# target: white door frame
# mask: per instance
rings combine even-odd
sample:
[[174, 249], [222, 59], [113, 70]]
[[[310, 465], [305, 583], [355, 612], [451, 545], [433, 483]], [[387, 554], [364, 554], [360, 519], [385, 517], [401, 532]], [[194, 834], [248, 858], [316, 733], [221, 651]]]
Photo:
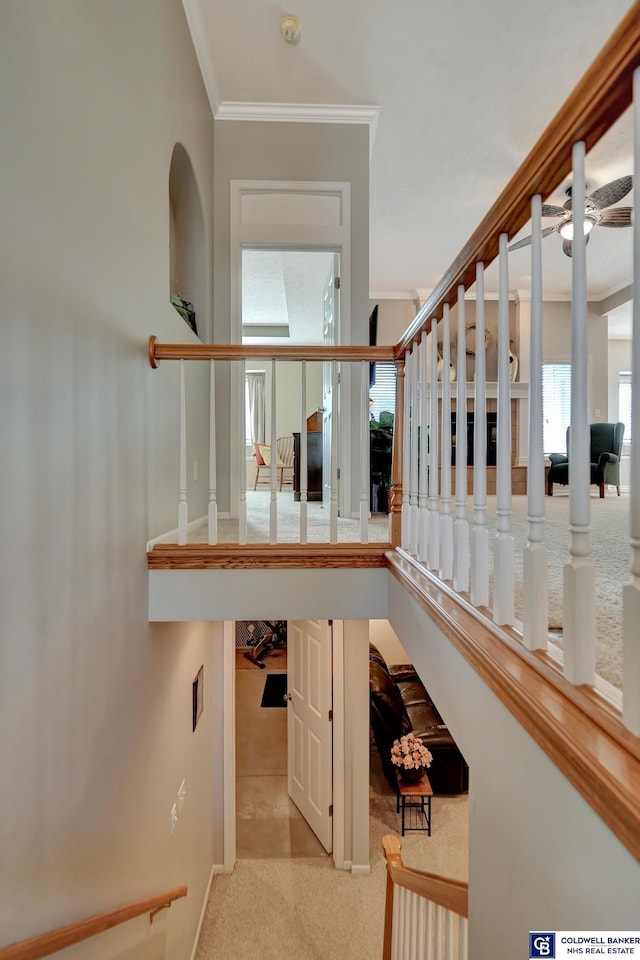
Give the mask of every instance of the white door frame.
[[[242, 343], [242, 249], [248, 246], [277, 249], [334, 251], [340, 255], [341, 281], [341, 304], [338, 343], [348, 345], [351, 341], [350, 305], [350, 255], [351, 249], [350, 182], [265, 181], [232, 180], [230, 186], [230, 342]], [[237, 447], [244, 425], [240, 423], [238, 404], [231, 403], [230, 428], [231, 432], [230, 500], [231, 516], [238, 516], [240, 472], [245, 467], [244, 448], [242, 457], [238, 456]], [[241, 386], [239, 364], [231, 364], [231, 397], [239, 397]], [[350, 490], [348, 477], [341, 474], [342, 489]], [[346, 474], [350, 472], [350, 464], [345, 459], [343, 468]]]
[[[235, 653], [235, 621], [224, 621], [223, 674], [223, 694], [222, 713], [224, 750], [222, 767], [223, 785], [223, 866], [225, 874], [232, 872], [236, 859], [236, 784]], [[333, 620], [334, 687], [333, 710], [333, 802], [334, 806], [333, 829], [333, 858], [336, 869], [351, 869], [352, 863], [345, 861], [345, 760], [344, 661], [343, 622]]]

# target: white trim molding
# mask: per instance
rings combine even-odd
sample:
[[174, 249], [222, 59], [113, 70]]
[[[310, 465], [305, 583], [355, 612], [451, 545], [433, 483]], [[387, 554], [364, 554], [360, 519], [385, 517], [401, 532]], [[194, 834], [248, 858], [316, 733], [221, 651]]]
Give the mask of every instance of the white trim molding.
[[369, 152], [371, 157], [375, 140], [380, 109], [378, 106], [358, 105], [242, 102], [225, 101], [218, 104], [213, 114], [216, 120], [229, 120], [271, 122], [363, 124], [369, 125]]
[[220, 105], [220, 101], [213, 62], [211, 56], [210, 46], [206, 37], [206, 32], [200, 12], [197, 0], [182, 0], [188, 27], [190, 32], [196, 55], [213, 116], [215, 117]]

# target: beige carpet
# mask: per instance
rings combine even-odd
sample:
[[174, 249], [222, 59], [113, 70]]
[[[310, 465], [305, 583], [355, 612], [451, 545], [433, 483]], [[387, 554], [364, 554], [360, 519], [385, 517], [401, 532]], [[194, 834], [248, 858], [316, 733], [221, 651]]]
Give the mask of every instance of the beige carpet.
[[[270, 490], [247, 491], [247, 522], [249, 543], [269, 543]], [[293, 500], [293, 492], [289, 489], [277, 493], [278, 517], [277, 521], [278, 541], [284, 543], [299, 542], [300, 528], [300, 503]], [[315, 543], [329, 542], [329, 511], [318, 502], [308, 502], [307, 507], [307, 542]], [[382, 514], [373, 514], [369, 520], [369, 542], [389, 542], [388, 517]], [[338, 542], [360, 542], [360, 520], [338, 517]], [[219, 543], [238, 543], [238, 520], [220, 520], [218, 530]], [[190, 542], [207, 542], [207, 530], [204, 526], [192, 532], [189, 537]]]
[[[240, 860], [231, 875], [215, 877], [195, 960], [271, 960], [375, 960], [381, 956], [386, 874], [380, 843], [382, 836], [388, 833], [399, 835], [399, 816], [396, 812], [396, 800], [380, 771], [379, 760], [374, 749], [371, 760], [370, 809], [371, 876], [358, 878], [334, 869], [331, 859]], [[404, 837], [403, 856], [408, 865], [460, 880], [468, 879], [468, 797], [460, 797], [433, 799], [433, 828], [431, 838], [422, 833]]]
[[[600, 499], [595, 488], [590, 500], [591, 516], [591, 554], [595, 569], [596, 633], [596, 669], [599, 676], [618, 688], [622, 686], [622, 604], [623, 588], [630, 580], [630, 523], [628, 495], [617, 496], [608, 492], [604, 499]], [[549, 626], [556, 636], [558, 644], [562, 648], [563, 610], [562, 606], [564, 566], [569, 562], [569, 530], [568, 526], [569, 504], [568, 490], [555, 487], [553, 498], [545, 497], [545, 541], [549, 554]], [[527, 538], [527, 498], [519, 495], [512, 500], [512, 530], [515, 542], [516, 616], [522, 619], [522, 585], [523, 551]], [[495, 535], [495, 497], [488, 497], [489, 524], [491, 533]]]

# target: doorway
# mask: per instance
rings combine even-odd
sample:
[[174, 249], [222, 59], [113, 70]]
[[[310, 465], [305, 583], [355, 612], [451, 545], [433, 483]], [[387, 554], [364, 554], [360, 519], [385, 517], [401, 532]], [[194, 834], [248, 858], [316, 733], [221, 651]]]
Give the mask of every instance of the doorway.
[[235, 680], [236, 708], [236, 854], [238, 859], [279, 859], [312, 858], [326, 859], [328, 855], [288, 793], [288, 708], [282, 692], [287, 690], [288, 650], [288, 633], [286, 621], [236, 621]]

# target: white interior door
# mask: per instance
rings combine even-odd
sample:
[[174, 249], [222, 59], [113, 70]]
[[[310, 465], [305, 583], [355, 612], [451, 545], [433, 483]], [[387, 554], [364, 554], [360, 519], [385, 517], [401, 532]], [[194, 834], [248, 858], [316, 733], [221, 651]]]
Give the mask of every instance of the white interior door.
[[[322, 498], [324, 507], [328, 510], [331, 499], [332, 443], [332, 432], [334, 428], [334, 420], [333, 413], [335, 402], [333, 395], [332, 376], [332, 366], [331, 362], [324, 362], [323, 367], [323, 451]], [[324, 302], [323, 307], [324, 312], [323, 327], [323, 344], [330, 347], [337, 342], [339, 290], [339, 259], [339, 255], [335, 253], [333, 265], [326, 282], [323, 297]]]
[[333, 820], [332, 815], [332, 629], [329, 621], [306, 620], [302, 621], [289, 621], [287, 638], [288, 704], [288, 794], [328, 853], [332, 851]]

